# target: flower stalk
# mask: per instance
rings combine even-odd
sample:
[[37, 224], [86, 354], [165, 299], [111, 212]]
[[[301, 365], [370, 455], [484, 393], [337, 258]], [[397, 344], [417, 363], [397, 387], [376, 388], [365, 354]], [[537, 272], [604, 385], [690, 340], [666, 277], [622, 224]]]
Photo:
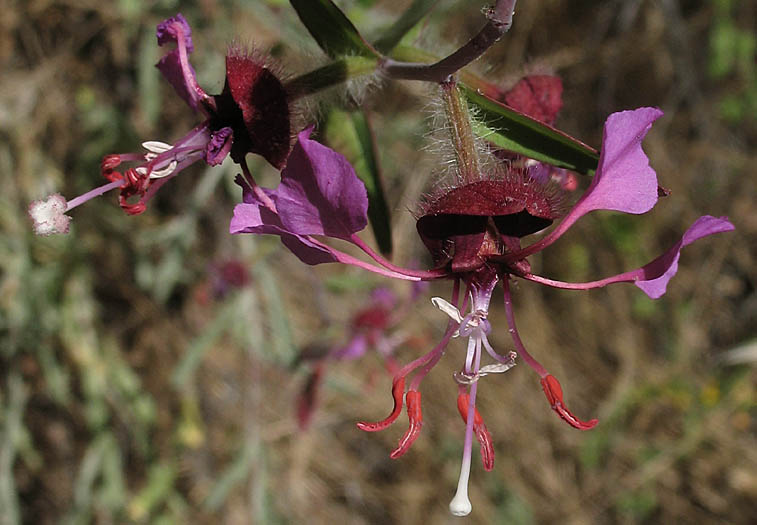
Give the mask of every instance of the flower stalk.
[[473, 133], [470, 114], [466, 99], [454, 80], [441, 83], [443, 107], [449, 124], [450, 137], [454, 152], [457, 166], [457, 172], [464, 183], [473, 182], [479, 174], [479, 162], [475, 144], [475, 137]]

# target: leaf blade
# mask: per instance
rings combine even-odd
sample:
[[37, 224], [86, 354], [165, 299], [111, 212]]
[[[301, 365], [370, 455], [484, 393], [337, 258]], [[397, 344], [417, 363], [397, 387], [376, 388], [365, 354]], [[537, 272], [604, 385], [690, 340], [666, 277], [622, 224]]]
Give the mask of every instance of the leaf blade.
[[374, 58], [381, 55], [364, 39], [346, 15], [330, 0], [290, 0], [290, 3], [297, 13], [302, 22], [316, 41], [326, 54], [333, 58], [349, 55], [357, 55]]
[[384, 33], [374, 44], [375, 48], [384, 53], [390, 52], [415, 25], [433, 9], [439, 0], [414, 0], [413, 2], [393, 24]]
[[585, 174], [596, 171], [599, 155], [594, 149], [552, 127], [531, 118], [507, 106], [485, 96], [466, 86], [462, 86], [467, 99], [476, 109], [476, 115], [478, 122], [474, 122], [474, 132], [502, 148], [537, 160]]

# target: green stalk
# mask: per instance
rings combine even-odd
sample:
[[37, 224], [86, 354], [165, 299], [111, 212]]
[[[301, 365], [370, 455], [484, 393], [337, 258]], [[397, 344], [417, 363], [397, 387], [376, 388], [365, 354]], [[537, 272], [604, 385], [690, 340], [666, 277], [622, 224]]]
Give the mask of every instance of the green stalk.
[[378, 59], [358, 56], [342, 58], [317, 69], [296, 77], [285, 84], [285, 89], [293, 99], [312, 94], [322, 90], [362, 76], [373, 74], [378, 65]]
[[469, 110], [466, 99], [463, 93], [458, 87], [456, 81], [441, 83], [443, 104], [450, 126], [450, 132], [459, 174], [465, 182], [470, 182], [476, 179], [479, 173], [478, 155], [475, 146], [475, 139], [472, 128]]

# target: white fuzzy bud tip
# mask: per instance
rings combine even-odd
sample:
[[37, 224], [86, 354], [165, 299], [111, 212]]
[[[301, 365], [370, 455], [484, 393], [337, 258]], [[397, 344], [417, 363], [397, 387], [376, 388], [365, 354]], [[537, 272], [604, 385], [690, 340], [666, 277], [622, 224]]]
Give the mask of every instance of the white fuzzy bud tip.
[[33, 228], [36, 234], [46, 236], [54, 234], [68, 234], [71, 217], [65, 215], [67, 204], [66, 199], [60, 194], [53, 194], [46, 199], [32, 202], [29, 207], [28, 212], [33, 222]]

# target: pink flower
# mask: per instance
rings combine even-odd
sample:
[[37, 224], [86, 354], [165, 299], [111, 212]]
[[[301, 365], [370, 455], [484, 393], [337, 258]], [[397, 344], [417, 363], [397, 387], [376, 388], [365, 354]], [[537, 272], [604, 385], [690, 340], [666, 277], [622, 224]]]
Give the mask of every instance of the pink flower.
[[173, 144], [152, 140], [143, 143], [144, 152], [105, 155], [101, 163], [101, 174], [111, 182], [64, 203], [63, 210], [56, 222], [49, 221], [39, 226], [35, 218], [35, 231], [42, 234], [67, 233], [68, 217], [62, 214], [93, 198], [115, 189], [119, 190], [119, 202], [124, 211], [132, 215], [143, 213], [148, 202], [160, 187], [187, 167], [201, 160], [211, 166], [219, 165], [228, 155], [242, 167], [243, 172], [251, 179], [245, 161], [246, 153], [258, 153], [279, 169], [283, 167], [291, 147], [289, 96], [278, 78], [259, 58], [237, 47], [230, 49], [226, 59], [226, 82], [221, 94], [213, 96], [207, 94], [198, 83], [188, 57], [194, 49], [189, 24], [180, 13], [159, 23], [155, 34], [159, 45], [175, 44], [175, 48], [162, 57], [156, 66], [182, 99], [194, 110], [202, 114], [204, 120]]
[[[640, 268], [587, 283], [566, 283], [534, 274], [527, 258], [555, 243], [582, 216], [601, 209], [640, 215], [652, 209], [658, 200], [658, 180], [640, 144], [661, 111], [651, 107], [611, 114], [605, 124], [599, 165], [588, 189], [571, 208], [566, 210], [563, 190], [531, 172], [539, 166], [515, 168], [507, 164], [502, 172], [451, 188], [431, 197], [422, 207], [417, 223], [418, 233], [434, 259], [435, 268], [424, 273], [400, 268], [378, 256], [355, 235], [367, 224], [365, 190], [344, 158], [301, 133], [278, 190], [267, 192], [274, 206], [268, 207], [246, 190], [245, 203], [236, 206], [231, 233], [274, 233], [306, 263], [343, 262], [389, 276], [413, 280], [452, 279], [454, 284], [451, 302], [435, 297], [432, 302], [449, 317], [447, 330], [436, 348], [397, 371], [392, 384], [393, 410], [383, 421], [357, 423], [365, 431], [384, 430], [398, 418], [404, 404], [407, 408], [409, 427], [390, 456], [395, 459], [406, 453], [423, 428], [420, 382], [442, 356], [451, 338], [468, 338], [464, 362], [455, 378], [458, 385], [458, 408], [466, 424], [463, 459], [457, 493], [449, 507], [454, 514], [465, 515], [472, 509], [467, 494], [473, 436], [479, 441], [485, 469], [493, 468], [493, 451], [490, 434], [475, 406], [478, 383], [483, 376], [509, 371], [518, 355], [540, 376], [542, 388], [552, 409], [568, 424], [583, 431], [595, 427], [597, 419], [583, 421], [567, 409], [560, 384], [525, 348], [516, 327], [510, 291], [510, 280], [517, 278], [559, 288], [586, 290], [618, 282], [633, 283], [653, 299], [662, 296], [675, 273], [682, 248], [705, 236], [735, 229], [726, 217], [701, 216], [666, 253]], [[500, 281], [503, 287], [506, 316], [516, 352], [501, 356], [487, 340], [492, 328], [487, 315], [493, 291]], [[319, 240], [316, 236], [347, 240], [364, 250], [379, 266], [352, 258]], [[559, 218], [560, 223], [538, 240], [521, 247], [521, 240], [550, 227]], [[483, 365], [484, 350], [492, 362]], [[466, 286], [461, 298], [461, 283]]]

